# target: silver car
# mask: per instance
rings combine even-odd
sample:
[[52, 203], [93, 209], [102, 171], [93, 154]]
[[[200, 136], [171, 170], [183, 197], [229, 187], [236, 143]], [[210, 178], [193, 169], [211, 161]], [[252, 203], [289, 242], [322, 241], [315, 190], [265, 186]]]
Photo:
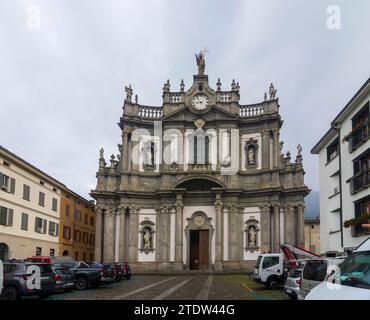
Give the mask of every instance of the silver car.
[[344, 257], [332, 258], [328, 258], [322, 257], [324, 258], [311, 259], [306, 262], [302, 272], [301, 281], [301, 286], [300, 293], [298, 299], [303, 300], [309, 294], [311, 290], [324, 281], [327, 275], [331, 273], [333, 267], [341, 265], [340, 264], [344, 261]]
[[284, 285], [284, 292], [291, 298], [297, 300], [300, 292], [300, 284], [301, 280], [302, 268], [294, 268], [289, 271], [289, 272]]

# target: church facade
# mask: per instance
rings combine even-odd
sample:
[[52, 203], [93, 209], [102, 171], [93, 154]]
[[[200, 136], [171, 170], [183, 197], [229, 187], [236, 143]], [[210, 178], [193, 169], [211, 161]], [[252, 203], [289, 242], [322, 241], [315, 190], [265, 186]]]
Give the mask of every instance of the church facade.
[[272, 84], [260, 103], [246, 105], [240, 104], [240, 86], [233, 79], [230, 90], [223, 90], [219, 79], [214, 90], [210, 85], [205, 70], [204, 51], [196, 56], [198, 71], [193, 77], [193, 83], [187, 91], [182, 80], [178, 91], [172, 91], [169, 80], [163, 86], [163, 104], [159, 106], [140, 105], [131, 87], [126, 87], [126, 96], [119, 124], [122, 131], [122, 139], [118, 146], [119, 154], [110, 156], [110, 163], [106, 163], [103, 149], [100, 150], [99, 168], [97, 174], [97, 187], [90, 193], [96, 200], [96, 259], [104, 262], [128, 261], [134, 271], [211, 270], [217, 271], [244, 270], [253, 267], [259, 254], [278, 252], [280, 244], [287, 243], [304, 246], [304, 198], [310, 190], [305, 186], [301, 150], [298, 145], [295, 161], [291, 159], [290, 153], [282, 154], [283, 143], [278, 139], [282, 123], [279, 113], [279, 100], [276, 96], [276, 90]]

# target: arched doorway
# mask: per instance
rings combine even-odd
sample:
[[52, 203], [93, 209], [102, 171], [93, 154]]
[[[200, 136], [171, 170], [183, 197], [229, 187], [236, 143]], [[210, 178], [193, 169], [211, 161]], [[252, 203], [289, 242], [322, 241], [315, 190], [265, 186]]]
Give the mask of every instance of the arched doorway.
[[0, 243], [0, 260], [5, 261], [9, 259], [9, 249], [8, 245], [4, 243]]
[[191, 270], [209, 270], [212, 262], [212, 237], [214, 232], [214, 228], [211, 224], [211, 218], [208, 218], [206, 214], [202, 211], [198, 211], [193, 214], [191, 218], [188, 218], [188, 224], [185, 230], [187, 242], [187, 267]]

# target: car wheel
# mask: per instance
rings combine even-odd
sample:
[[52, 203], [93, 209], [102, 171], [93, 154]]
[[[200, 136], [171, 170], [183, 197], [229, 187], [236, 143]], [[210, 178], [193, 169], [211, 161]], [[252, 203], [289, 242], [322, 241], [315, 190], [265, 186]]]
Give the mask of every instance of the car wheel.
[[87, 289], [88, 285], [88, 281], [85, 278], [81, 277], [76, 279], [76, 288], [79, 290], [83, 290]]
[[15, 300], [19, 299], [19, 295], [18, 291], [15, 287], [11, 287], [11, 286], [3, 289], [3, 291], [2, 295], [5, 300]]
[[277, 289], [279, 286], [279, 281], [275, 278], [271, 278], [267, 281], [267, 285], [268, 289], [273, 290]]

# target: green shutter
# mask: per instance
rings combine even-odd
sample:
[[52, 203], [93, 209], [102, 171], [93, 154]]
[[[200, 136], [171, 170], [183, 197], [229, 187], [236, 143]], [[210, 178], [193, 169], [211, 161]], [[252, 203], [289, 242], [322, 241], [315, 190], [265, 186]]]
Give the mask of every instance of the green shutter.
[[12, 209], [8, 209], [8, 215], [7, 224], [8, 226], [12, 226], [13, 224], [13, 214], [14, 210]]
[[3, 180], [3, 175], [0, 171], [0, 188], [1, 188]]
[[37, 217], [35, 217], [35, 228], [34, 229], [36, 233], [37, 231]]
[[16, 179], [12, 178], [10, 180], [10, 193], [14, 194], [15, 192], [15, 180]]
[[43, 222], [43, 234], [46, 234], [47, 230], [47, 220], [44, 219]]
[[57, 222], [56, 227], [56, 236], [59, 236], [59, 225]]

